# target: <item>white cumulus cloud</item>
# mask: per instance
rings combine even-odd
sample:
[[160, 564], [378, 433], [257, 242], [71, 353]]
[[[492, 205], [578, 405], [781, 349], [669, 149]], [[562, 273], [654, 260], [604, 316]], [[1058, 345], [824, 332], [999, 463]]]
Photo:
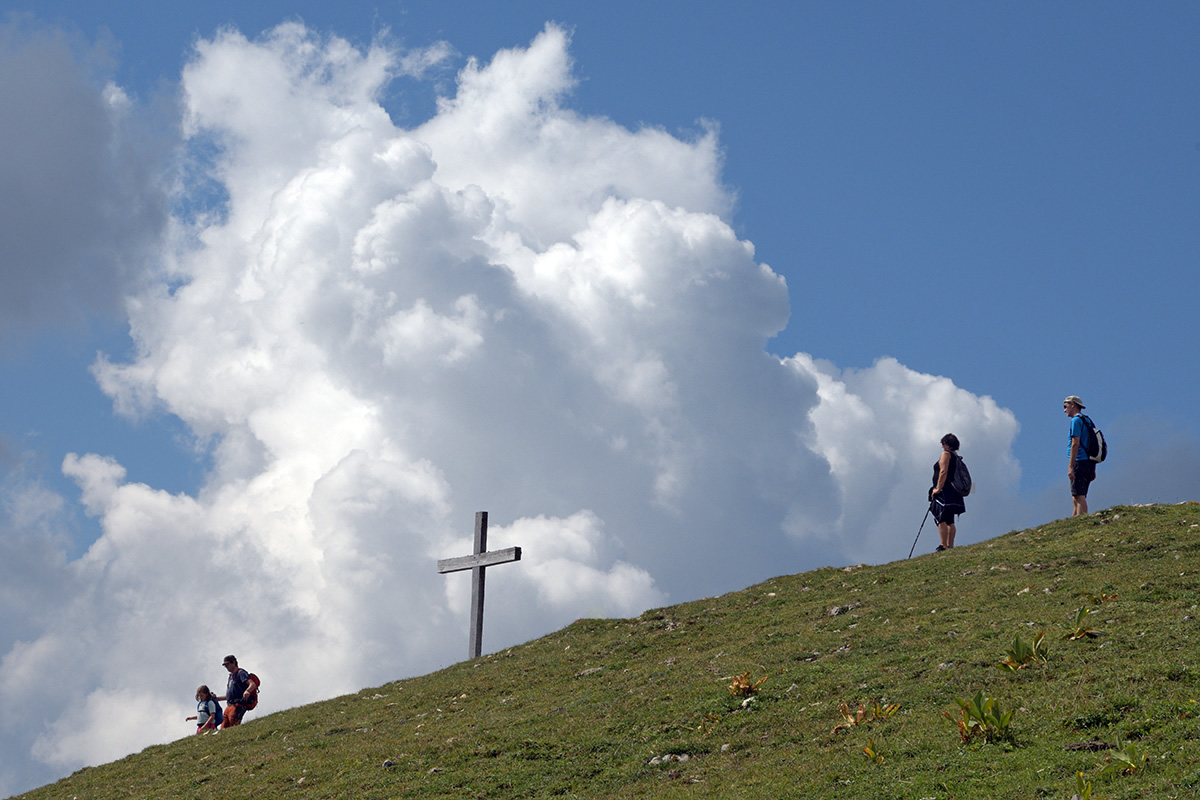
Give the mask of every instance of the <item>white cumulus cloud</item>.
[[[397, 127], [378, 102], [390, 77], [446, 57], [435, 50], [415, 60], [382, 44], [363, 51], [290, 22], [253, 41], [231, 30], [199, 43], [181, 78], [187, 141], [200, 156], [183, 188], [201, 205], [219, 183], [224, 204], [176, 219], [176, 249], [162, 254], [166, 274], [127, 302], [136, 354], [126, 360], [98, 359], [93, 372], [119, 413], [166, 412], [182, 420], [212, 457], [212, 468], [194, 497], [128, 481], [123, 466], [102, 454], [71, 455], [63, 464], [103, 532], [84, 556], [69, 562], [47, 533], [32, 567], [64, 590], [4, 644], [0, 700], [4, 750], [66, 770], [182, 734], [196, 684], [222, 684], [221, 656], [231, 651], [265, 680], [261, 713], [433, 669], [466, 653], [467, 577], [437, 575], [436, 560], [469, 552], [475, 510], [491, 512], [491, 547], [522, 546], [523, 560], [489, 569], [485, 649], [514, 644], [584, 616], [622, 615], [829, 563], [890, 560], [905, 555], [943, 432], [954, 430], [983, 493], [963, 520], [962, 540], [997, 532], [1019, 475], [1009, 452], [1017, 422], [992, 401], [883, 357], [869, 369], [845, 371], [801, 353], [782, 359], [766, 352], [767, 341], [789, 321], [788, 286], [732, 229], [716, 128], [709, 126], [690, 139], [576, 114], [566, 106], [573, 79], [567, 33], [550, 25], [527, 46], [468, 63], [433, 118], [410, 130]], [[55, 503], [24, 486], [25, 505], [7, 512], [31, 539]]]

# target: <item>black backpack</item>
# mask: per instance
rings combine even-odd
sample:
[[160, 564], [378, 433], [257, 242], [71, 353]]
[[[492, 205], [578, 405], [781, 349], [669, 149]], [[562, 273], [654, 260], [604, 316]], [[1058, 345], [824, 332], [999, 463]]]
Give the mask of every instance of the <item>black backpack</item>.
[[1086, 415], [1080, 414], [1088, 435], [1085, 447], [1085, 451], [1091, 461], [1099, 463], [1105, 461], [1107, 454], [1107, 445], [1103, 434]]
[[953, 455], [956, 463], [954, 475], [951, 481], [951, 488], [962, 496], [965, 497], [969, 495], [973, 487], [972, 479], [968, 469], [963, 459], [956, 452]]

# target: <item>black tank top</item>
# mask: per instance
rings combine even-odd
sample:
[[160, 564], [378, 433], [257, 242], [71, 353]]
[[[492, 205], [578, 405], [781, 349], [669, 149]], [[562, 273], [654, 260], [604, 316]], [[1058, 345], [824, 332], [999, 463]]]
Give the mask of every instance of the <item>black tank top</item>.
[[[951, 502], [952, 500], [961, 503], [963, 500], [962, 496], [953, 488], [952, 484], [957, 468], [957, 460], [955, 451], [951, 451], [951, 458], [949, 462], [946, 479], [942, 490], [943, 502]], [[940, 458], [938, 463], [936, 461], [933, 467], [932, 488], [936, 488], [938, 481], [940, 470]]]

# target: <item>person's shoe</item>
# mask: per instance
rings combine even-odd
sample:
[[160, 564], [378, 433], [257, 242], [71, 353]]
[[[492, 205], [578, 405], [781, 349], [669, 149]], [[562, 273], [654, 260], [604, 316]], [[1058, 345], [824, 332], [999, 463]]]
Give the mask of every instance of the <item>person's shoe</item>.
[[936, 547], [934, 552], [941, 552], [946, 550], [947, 548], [940, 544]]

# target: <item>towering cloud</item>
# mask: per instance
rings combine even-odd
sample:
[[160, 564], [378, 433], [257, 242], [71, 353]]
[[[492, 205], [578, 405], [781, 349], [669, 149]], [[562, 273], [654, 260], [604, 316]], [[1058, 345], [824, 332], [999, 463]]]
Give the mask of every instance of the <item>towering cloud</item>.
[[850, 373], [801, 353], [781, 359], [766, 344], [789, 320], [788, 286], [732, 231], [716, 130], [703, 129], [690, 139], [578, 115], [565, 105], [573, 82], [566, 32], [550, 25], [530, 44], [466, 66], [434, 117], [413, 130], [398, 129], [378, 101], [390, 78], [407, 65], [428, 65], [447, 49], [405, 55], [379, 45], [365, 51], [288, 23], [253, 41], [228, 31], [200, 44], [182, 77], [187, 144], [194, 158], [160, 280], [128, 301], [135, 357], [96, 362], [94, 373], [120, 413], [168, 412], [184, 421], [213, 464], [195, 497], [127, 481], [122, 466], [101, 454], [71, 455], [63, 465], [104, 532], [82, 559], [69, 562], [49, 543], [38, 567], [61, 592], [9, 643], [0, 674], [2, 717], [45, 723], [4, 729], [4, 752], [30, 754], [60, 770], [113, 757], [180, 734], [195, 684], [221, 682], [220, 656], [232, 651], [266, 680], [260, 713], [436, 668], [466, 654], [467, 578], [436, 574], [435, 559], [469, 553], [474, 511], [490, 510], [492, 547], [523, 546], [524, 561], [490, 571], [485, 649], [519, 643], [582, 616], [634, 614], [649, 606], [735, 589], [783, 571], [904, 556], [942, 433], [953, 429], [970, 447], [972, 472], [998, 509], [1018, 477], [1008, 449], [1018, 427], [1011, 414], [941, 378], [919, 374], [890, 359]]

